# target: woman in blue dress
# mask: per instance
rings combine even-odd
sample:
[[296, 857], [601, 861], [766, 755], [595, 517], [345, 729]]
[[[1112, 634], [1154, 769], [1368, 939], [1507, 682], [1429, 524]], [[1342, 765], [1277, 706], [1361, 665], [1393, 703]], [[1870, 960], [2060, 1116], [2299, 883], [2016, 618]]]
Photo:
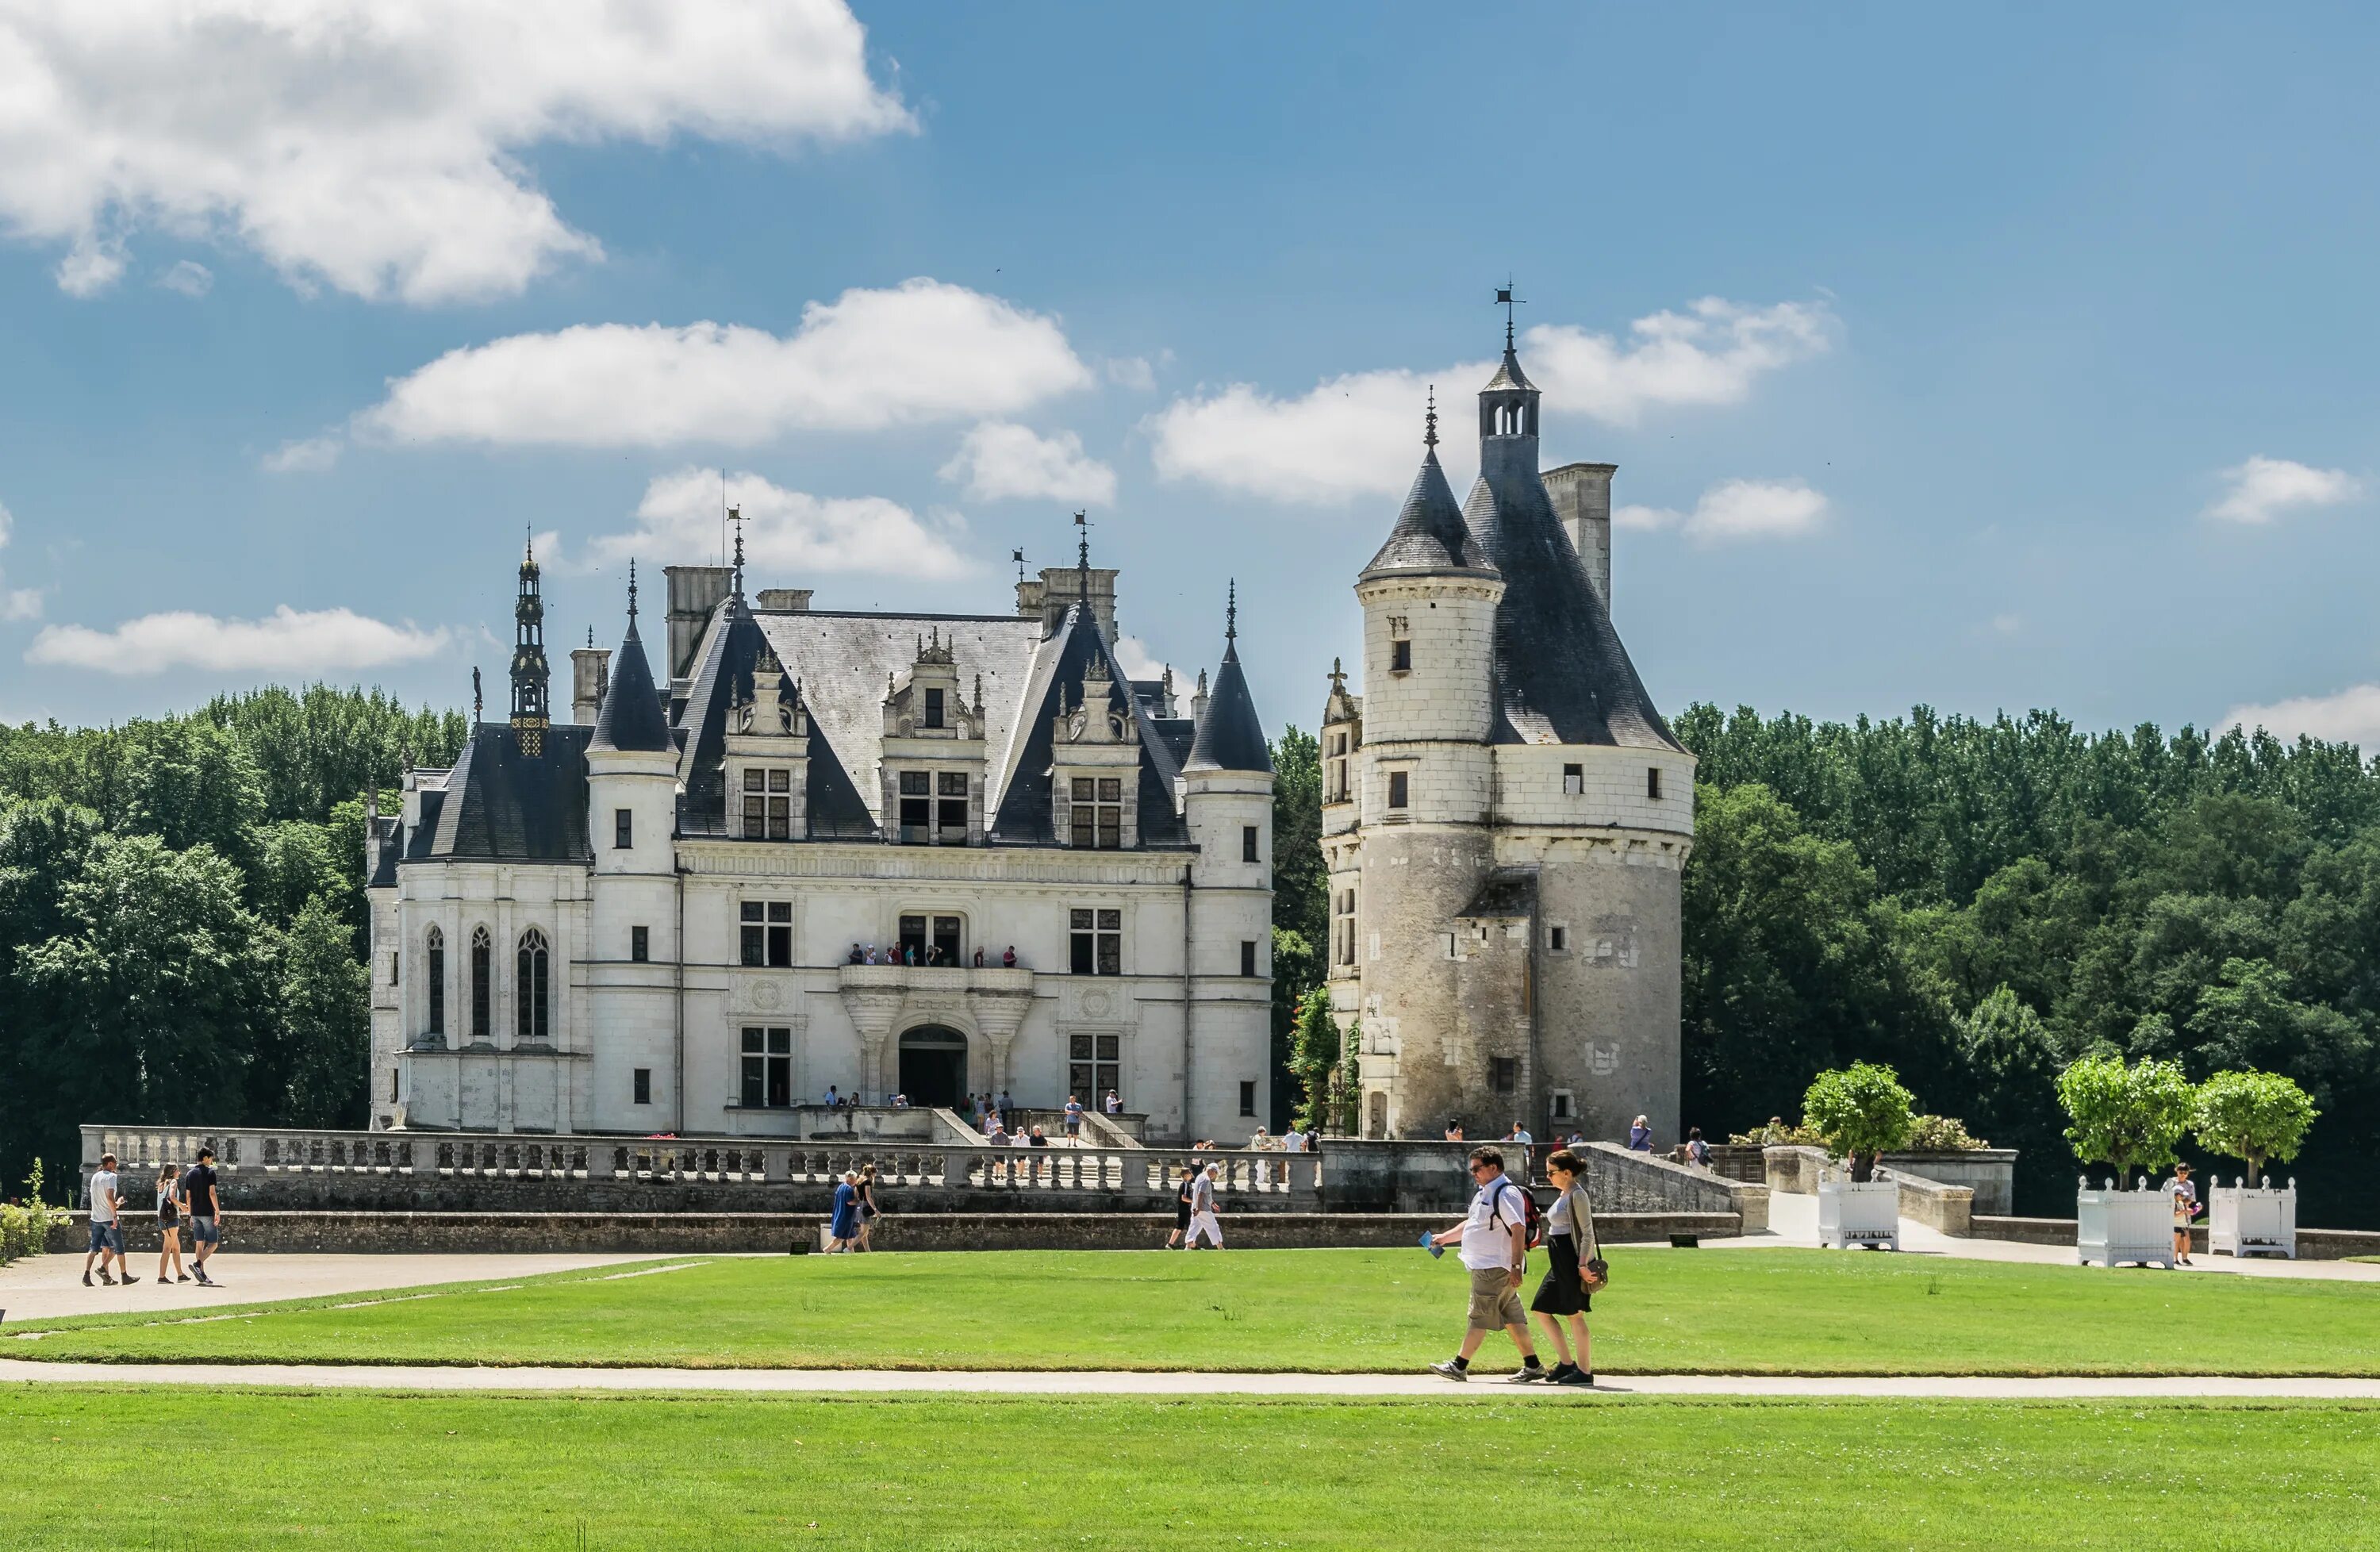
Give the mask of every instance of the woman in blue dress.
[[833, 1193], [829, 1235], [828, 1254], [852, 1252], [859, 1231], [857, 1175], [847, 1170], [842, 1177]]

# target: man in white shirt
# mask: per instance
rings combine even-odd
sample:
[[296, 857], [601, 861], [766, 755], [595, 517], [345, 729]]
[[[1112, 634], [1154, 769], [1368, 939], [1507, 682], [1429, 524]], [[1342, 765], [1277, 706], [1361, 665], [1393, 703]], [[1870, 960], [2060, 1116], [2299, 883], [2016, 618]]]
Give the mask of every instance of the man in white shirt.
[[91, 1269], [93, 1257], [97, 1257], [100, 1280], [114, 1287], [118, 1281], [107, 1269], [112, 1257], [122, 1276], [122, 1285], [131, 1286], [136, 1282], [126, 1265], [121, 1223], [121, 1203], [115, 1155], [103, 1154], [89, 1183], [90, 1241], [81, 1279], [84, 1286], [92, 1286]]
[[1184, 1249], [1196, 1250], [1202, 1236], [1209, 1240], [1211, 1249], [1221, 1250], [1223, 1246], [1216, 1208], [1215, 1181], [1220, 1166], [1210, 1164], [1191, 1179], [1190, 1226], [1184, 1243]]
[[1521, 1187], [1503, 1173], [1503, 1158], [1497, 1148], [1482, 1146], [1470, 1153], [1470, 1170], [1476, 1187], [1465, 1222], [1432, 1237], [1427, 1243], [1438, 1248], [1460, 1243], [1460, 1256], [1470, 1276], [1470, 1301], [1465, 1333], [1456, 1358], [1430, 1365], [1432, 1371], [1451, 1380], [1467, 1380], [1470, 1363], [1488, 1333], [1500, 1327], [1511, 1334], [1523, 1357], [1524, 1367], [1507, 1377], [1513, 1383], [1536, 1382], [1548, 1377], [1535, 1349], [1518, 1291], [1524, 1278], [1527, 1247], [1527, 1206]]

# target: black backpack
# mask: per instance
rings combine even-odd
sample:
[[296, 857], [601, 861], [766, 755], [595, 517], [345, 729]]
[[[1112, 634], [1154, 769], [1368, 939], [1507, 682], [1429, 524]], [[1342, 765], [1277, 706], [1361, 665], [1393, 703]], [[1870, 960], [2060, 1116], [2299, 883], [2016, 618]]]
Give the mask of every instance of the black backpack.
[[1508, 1176], [1501, 1176], [1491, 1200], [1491, 1225], [1500, 1225], [1500, 1206], [1506, 1186], [1517, 1192], [1524, 1201], [1524, 1213], [1522, 1224], [1524, 1231], [1524, 1248], [1536, 1243], [1542, 1217], [1542, 1211], [1532, 1192], [1524, 1185]]

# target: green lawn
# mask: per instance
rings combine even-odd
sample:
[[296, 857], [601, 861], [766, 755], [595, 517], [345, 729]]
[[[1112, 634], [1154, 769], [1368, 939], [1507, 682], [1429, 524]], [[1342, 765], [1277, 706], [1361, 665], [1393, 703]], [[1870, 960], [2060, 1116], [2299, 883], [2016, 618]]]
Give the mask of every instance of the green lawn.
[[2342, 1404], [1628, 1401], [1502, 1401], [1469, 1394], [1427, 1401], [710, 1398], [298, 1393], [237, 1389], [18, 1387], [0, 1408], [0, 1530], [9, 1548], [444, 1547], [527, 1549], [832, 1546], [931, 1548], [1579, 1546], [1618, 1549], [1759, 1546], [1973, 1549], [2177, 1546], [2278, 1551], [2367, 1545], [2380, 1516], [2380, 1408]]
[[[1435, 1263], [1417, 1252], [1003, 1253], [831, 1257], [681, 1258], [682, 1269], [629, 1277], [579, 1271], [522, 1282], [399, 1291], [359, 1305], [357, 1296], [261, 1307], [250, 1318], [176, 1319], [124, 1314], [7, 1328], [57, 1334], [0, 1343], [6, 1357], [273, 1362], [1377, 1371], [1409, 1369], [1448, 1353], [1461, 1332], [1464, 1274], [1451, 1256]], [[1794, 1251], [1621, 1249], [1612, 1253], [1613, 1280], [1592, 1318], [1599, 1373], [2380, 1375], [2380, 1285]], [[1500, 1337], [1487, 1351], [1490, 1364], [1510, 1361]]]

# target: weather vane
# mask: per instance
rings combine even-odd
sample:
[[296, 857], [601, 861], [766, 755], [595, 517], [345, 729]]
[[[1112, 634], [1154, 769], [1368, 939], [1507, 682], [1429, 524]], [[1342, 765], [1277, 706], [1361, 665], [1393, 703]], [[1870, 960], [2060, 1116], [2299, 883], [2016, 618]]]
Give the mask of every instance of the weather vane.
[[1520, 305], [1526, 305], [1525, 300], [1515, 297], [1513, 283], [1508, 275], [1507, 286], [1496, 290], [1496, 305], [1505, 306], [1507, 312], [1507, 349], [1512, 348], [1514, 331], [1514, 309]]

